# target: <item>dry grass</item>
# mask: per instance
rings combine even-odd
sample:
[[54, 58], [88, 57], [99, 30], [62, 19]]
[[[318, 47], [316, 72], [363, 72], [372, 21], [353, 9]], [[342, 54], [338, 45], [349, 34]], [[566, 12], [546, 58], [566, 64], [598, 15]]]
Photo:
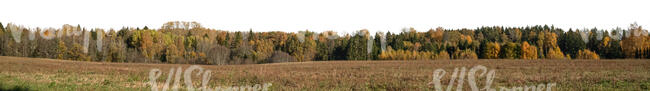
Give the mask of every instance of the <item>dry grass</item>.
[[[213, 71], [209, 86], [213, 87], [220, 86], [231, 86], [250, 85], [264, 83], [273, 83], [272, 90], [396, 90], [429, 90], [434, 87], [428, 84], [432, 78], [433, 70], [440, 68], [444, 69], [449, 73], [458, 67], [473, 67], [480, 64], [496, 71], [494, 87], [503, 86], [508, 87], [540, 84], [545, 83], [557, 83], [557, 90], [648, 90], [650, 83], [650, 60], [624, 60], [450, 60], [418, 61], [338, 61], [316, 62], [288, 63], [237, 65], [199, 65], [202, 67]], [[21, 86], [25, 88], [39, 90], [46, 89], [67, 90], [146, 90], [150, 88], [148, 84], [148, 73], [152, 68], [157, 68], [163, 71], [163, 75], [158, 79], [158, 83], [163, 83], [170, 68], [183, 67], [184, 70], [191, 65], [184, 64], [157, 64], [84, 62], [48, 59], [10, 57], [0, 57], [0, 85], [5, 84], [4, 88], [11, 88], [11, 86]], [[446, 85], [450, 77], [444, 77], [442, 82]], [[194, 79], [197, 85], [200, 79]], [[0, 86], [1, 91], [4, 86]]]

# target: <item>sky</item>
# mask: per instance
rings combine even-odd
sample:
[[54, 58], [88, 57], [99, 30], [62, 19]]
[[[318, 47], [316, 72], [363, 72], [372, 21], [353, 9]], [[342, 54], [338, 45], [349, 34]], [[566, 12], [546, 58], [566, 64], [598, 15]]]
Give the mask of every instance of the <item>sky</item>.
[[195, 21], [201, 23], [206, 28], [234, 31], [278, 31], [292, 32], [306, 30], [319, 32], [329, 30], [341, 33], [352, 33], [357, 30], [367, 29], [371, 32], [382, 31], [400, 32], [402, 28], [412, 27], [419, 31], [426, 31], [432, 28], [441, 27], [450, 29], [467, 28], [474, 28], [482, 26], [506, 26], [553, 25], [560, 28], [589, 28], [610, 29], [618, 27], [626, 28], [632, 23], [636, 22], [642, 26], [650, 26], [650, 1], [646, 0], [3, 0], [1, 6], [0, 20], [3, 24], [12, 23], [32, 27], [52, 27], [59, 28], [64, 24], [80, 25], [87, 28], [119, 29], [123, 27], [140, 27], [147, 26], [151, 28], [159, 28], [164, 23], [170, 21]]

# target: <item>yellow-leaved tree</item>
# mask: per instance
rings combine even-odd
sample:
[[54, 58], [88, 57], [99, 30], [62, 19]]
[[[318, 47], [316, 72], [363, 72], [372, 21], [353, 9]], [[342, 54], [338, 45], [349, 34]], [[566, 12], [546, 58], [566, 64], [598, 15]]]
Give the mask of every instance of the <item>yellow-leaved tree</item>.
[[522, 49], [521, 54], [521, 58], [524, 59], [537, 59], [538, 57], [537, 47], [529, 44], [528, 42], [523, 42], [522, 44], [521, 51]]
[[499, 53], [501, 49], [500, 46], [500, 44], [495, 42], [489, 42], [491, 43], [486, 43], [484, 47], [483, 48], [483, 55], [482, 53], [483, 58], [492, 59], [497, 59], [499, 57]]
[[598, 59], [600, 58], [598, 54], [596, 54], [596, 53], [586, 49], [582, 49], [584, 50], [580, 50], [576, 56], [577, 59]]

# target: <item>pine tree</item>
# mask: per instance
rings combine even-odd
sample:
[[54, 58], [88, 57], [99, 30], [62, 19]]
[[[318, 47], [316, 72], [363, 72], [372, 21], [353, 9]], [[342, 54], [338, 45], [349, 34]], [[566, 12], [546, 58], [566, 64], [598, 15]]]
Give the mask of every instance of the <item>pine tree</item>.
[[563, 34], [560, 38], [559, 43], [558, 41], [559, 46], [563, 52], [565, 52], [573, 57], [575, 57], [579, 50], [585, 49], [586, 48], [586, 44], [584, 43], [582, 39], [578, 33], [571, 30], [567, 31], [569, 32]]
[[347, 47], [348, 50], [346, 54], [347, 54], [346, 59], [349, 60], [366, 60], [367, 56], [367, 47], [366, 45], [367, 39], [359, 33], [357, 33], [351, 38], [350, 39]]

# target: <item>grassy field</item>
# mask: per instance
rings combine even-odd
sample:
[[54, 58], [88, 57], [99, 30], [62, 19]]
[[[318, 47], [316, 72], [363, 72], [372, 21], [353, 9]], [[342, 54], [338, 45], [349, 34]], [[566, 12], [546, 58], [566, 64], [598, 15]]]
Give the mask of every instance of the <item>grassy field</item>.
[[[650, 60], [625, 60], [464, 60], [400, 61], [340, 61], [288, 63], [262, 64], [238, 65], [198, 65], [213, 72], [208, 85], [212, 87], [223, 86], [237, 86], [272, 83], [271, 90], [430, 90], [434, 88], [431, 83], [433, 71], [440, 68], [446, 70], [448, 75], [443, 78], [442, 83], [447, 85], [453, 68], [465, 67], [470, 68], [481, 64], [496, 73], [492, 88], [521, 86], [553, 83], [557, 84], [554, 90], [648, 90], [650, 86]], [[154, 69], [160, 69], [163, 73], [157, 81], [158, 85], [164, 83], [171, 68], [181, 67], [185, 69], [191, 65], [184, 64], [158, 64], [85, 62], [49, 59], [11, 57], [0, 56], [0, 90], [139, 90], [150, 90], [149, 79], [149, 70]], [[200, 76], [192, 76], [195, 86], [199, 88]], [[479, 77], [479, 86], [484, 82]], [[465, 84], [465, 89], [469, 89], [469, 85]]]

